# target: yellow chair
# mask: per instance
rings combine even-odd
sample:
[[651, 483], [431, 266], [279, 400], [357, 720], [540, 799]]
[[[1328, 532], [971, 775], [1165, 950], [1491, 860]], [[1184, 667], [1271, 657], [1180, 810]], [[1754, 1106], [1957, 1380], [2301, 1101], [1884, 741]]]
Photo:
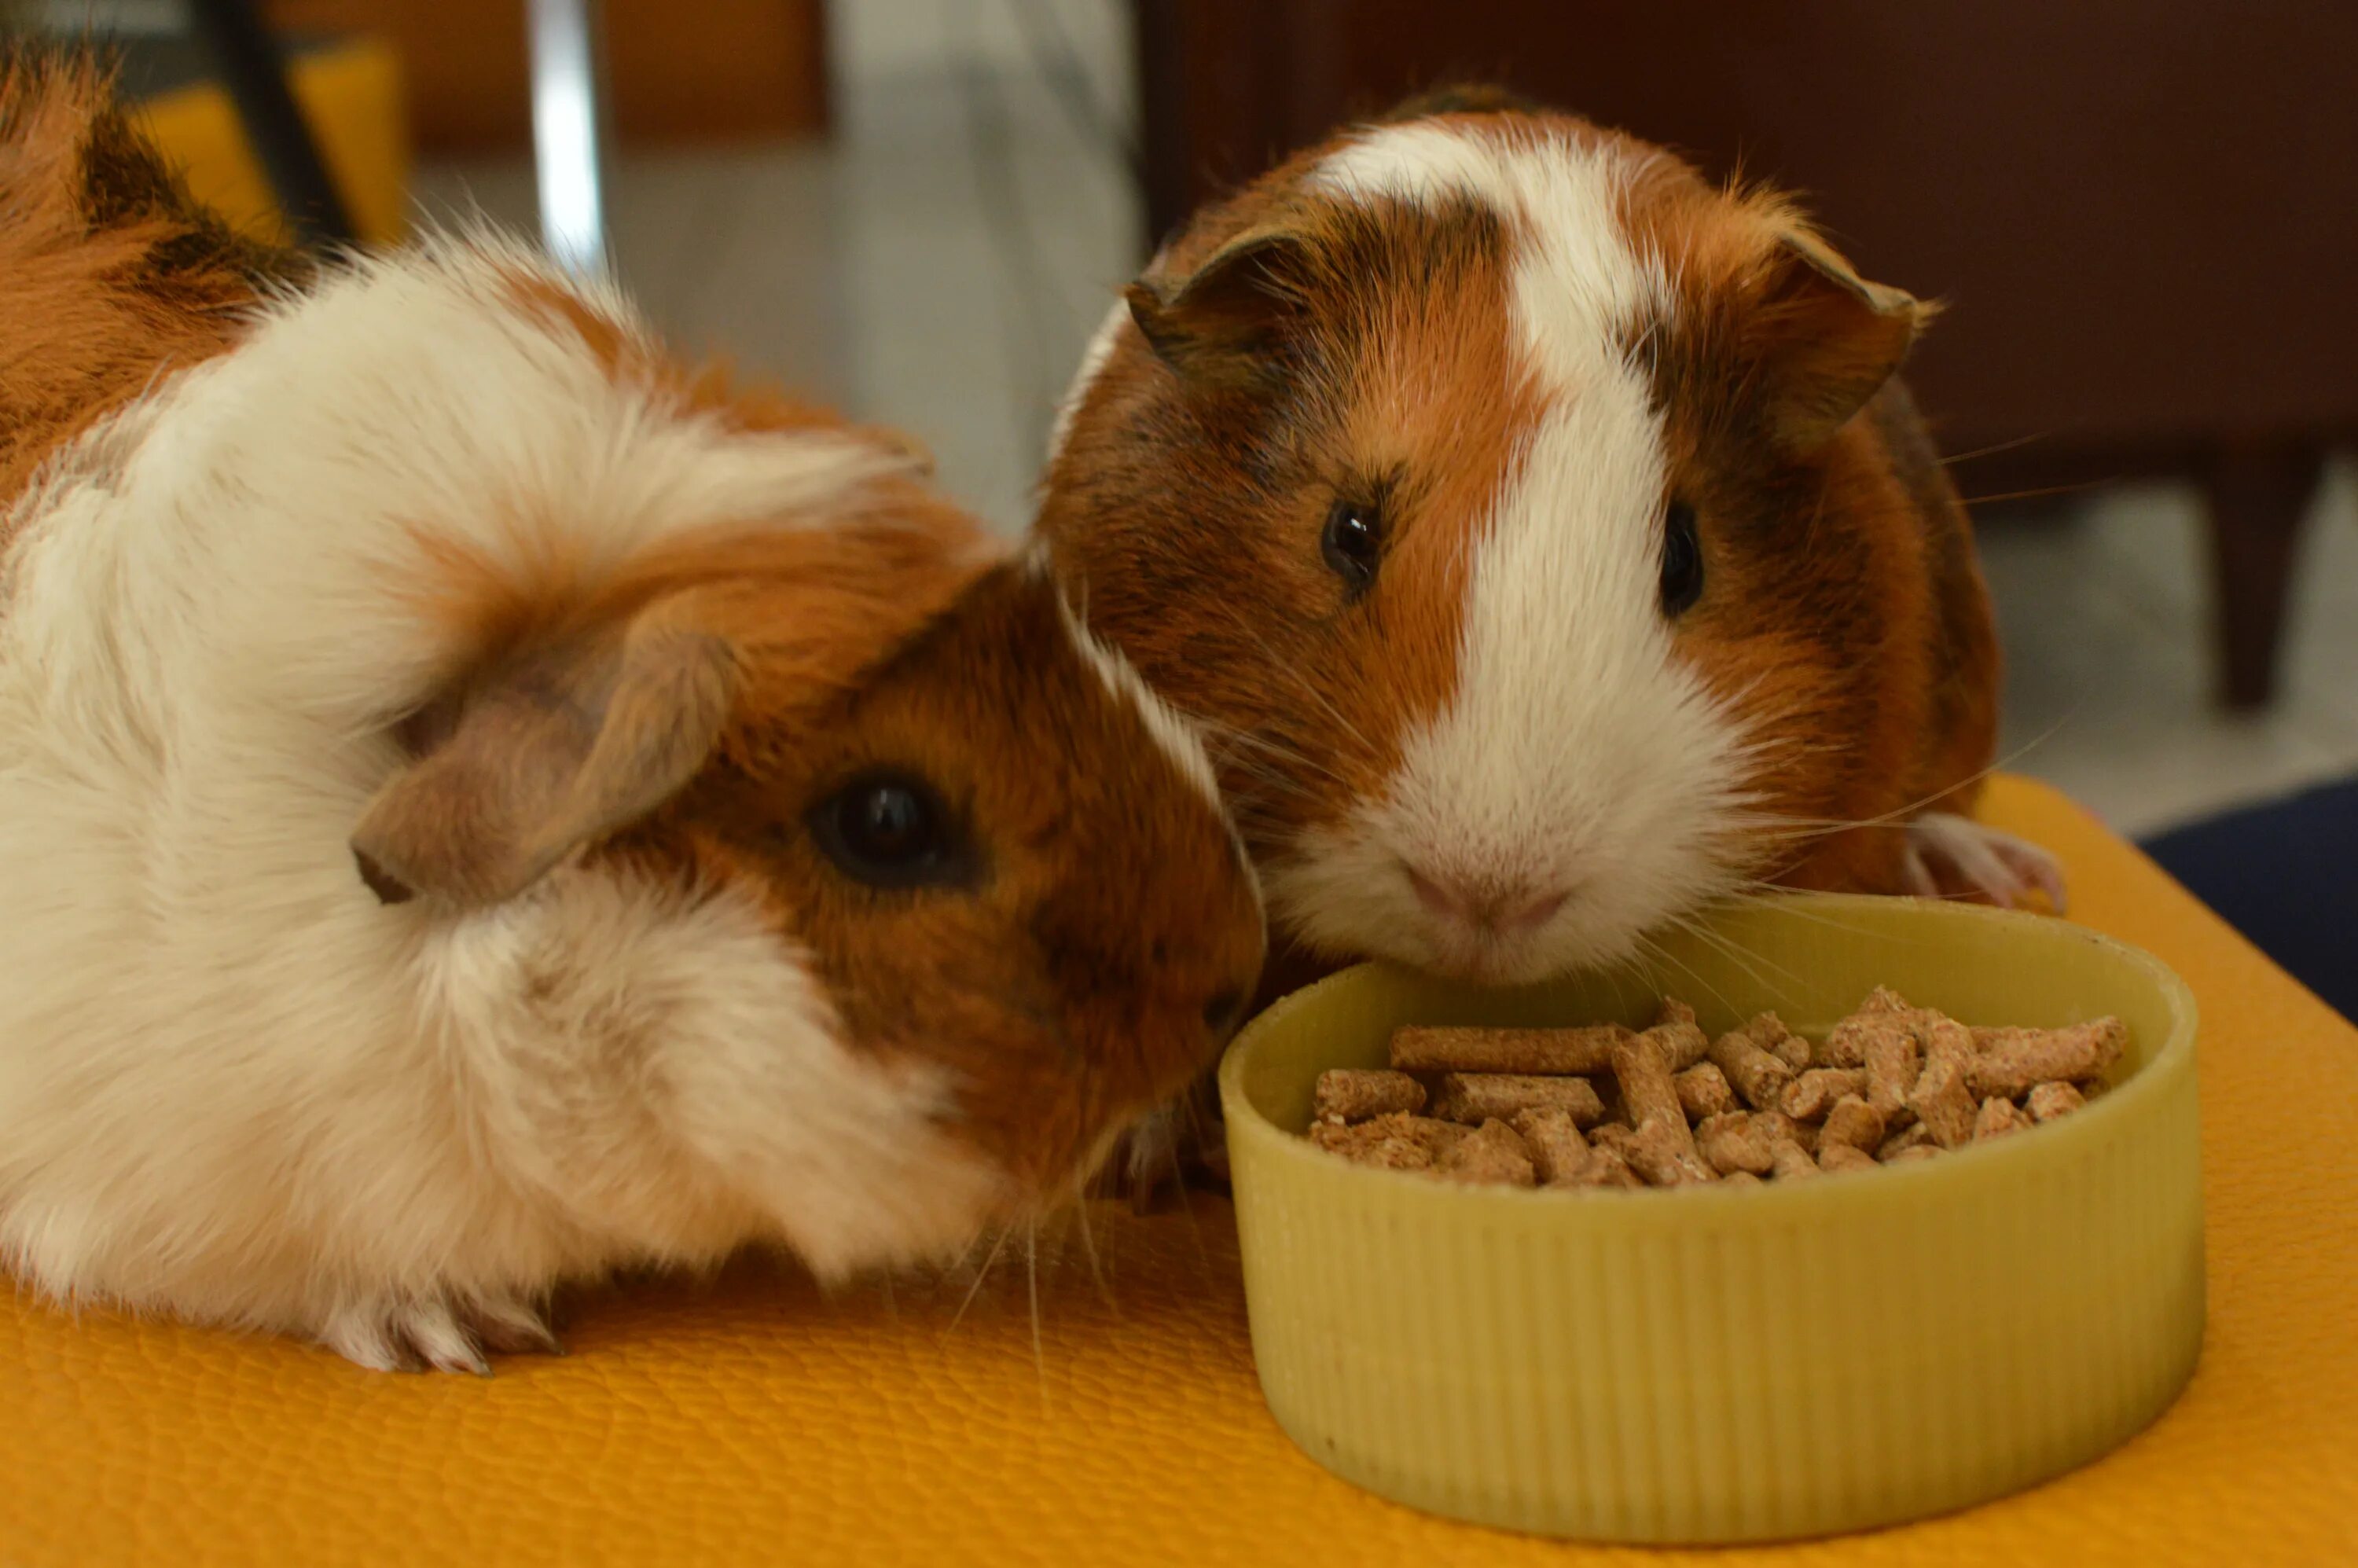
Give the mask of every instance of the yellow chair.
[[[293, 55], [287, 69], [290, 88], [349, 215], [357, 239], [369, 246], [394, 243], [407, 233], [411, 155], [398, 57], [389, 44], [367, 38], [353, 38]], [[271, 239], [291, 237], [279, 202], [230, 93], [214, 82], [206, 82], [159, 93], [140, 103], [136, 111], [168, 154], [184, 170], [193, 195], [243, 229]]]

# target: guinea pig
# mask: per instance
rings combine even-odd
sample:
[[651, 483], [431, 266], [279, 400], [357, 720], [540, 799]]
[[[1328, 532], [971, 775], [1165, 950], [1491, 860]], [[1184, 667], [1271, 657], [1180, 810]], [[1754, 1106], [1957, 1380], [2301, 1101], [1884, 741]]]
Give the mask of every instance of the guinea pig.
[[[900, 444], [677, 362], [610, 287], [570, 281], [524, 249], [475, 236], [345, 265], [255, 308], [221, 346], [56, 443], [0, 524], [0, 1264], [47, 1296], [314, 1337], [363, 1367], [483, 1370], [485, 1351], [546, 1347], [550, 1288], [625, 1265], [707, 1265], [747, 1244], [784, 1245], [823, 1278], [941, 1256], [1072, 1195], [1127, 1125], [1200, 1073], [1250, 996], [1263, 949], [1259, 892], [1199, 740], [1070, 615], [1051, 579], [918, 481]], [[0, 338], [23, 332], [12, 271], [0, 265]], [[25, 200], [0, 163], [0, 257]], [[135, 246], [148, 261], [178, 242], [168, 222]]]
[[1933, 311], [1901, 291], [1863, 280], [1776, 191], [1717, 187], [1659, 146], [1476, 89], [1440, 96], [1340, 133], [1195, 216], [1115, 305], [1059, 412], [1036, 530], [1075, 608], [1177, 708], [1209, 727], [1223, 782], [1262, 875], [1276, 951], [1301, 972], [1365, 956], [1487, 981], [1522, 981], [1630, 955], [1649, 930], [1757, 885], [2016, 899], [2061, 891], [2049, 856], [1968, 816], [1993, 752], [2000, 659], [1967, 517], [1895, 372]]

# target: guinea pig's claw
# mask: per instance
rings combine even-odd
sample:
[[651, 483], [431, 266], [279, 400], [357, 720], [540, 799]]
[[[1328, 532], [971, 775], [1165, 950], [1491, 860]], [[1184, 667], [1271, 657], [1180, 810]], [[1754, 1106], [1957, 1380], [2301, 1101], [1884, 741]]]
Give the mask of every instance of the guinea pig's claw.
[[396, 1327], [427, 1368], [445, 1372], [468, 1372], [488, 1378], [492, 1370], [473, 1336], [459, 1323], [447, 1305], [432, 1302], [409, 1310]]
[[2021, 907], [2038, 893], [2057, 914], [2066, 911], [2066, 890], [2061, 865], [2049, 850], [2012, 834], [1947, 812], [1927, 812], [1909, 821], [1903, 864], [1908, 891], [1921, 897], [1975, 897], [2003, 907]]
[[472, 1312], [474, 1335], [490, 1352], [503, 1355], [533, 1354], [564, 1356], [564, 1347], [539, 1312], [519, 1302], [496, 1302], [477, 1305]]
[[322, 1336], [323, 1343], [355, 1364], [369, 1370], [409, 1372], [429, 1370], [489, 1377], [492, 1371], [484, 1353], [563, 1353], [555, 1336], [536, 1310], [516, 1302], [477, 1303], [457, 1312], [445, 1301], [395, 1303], [341, 1314]]

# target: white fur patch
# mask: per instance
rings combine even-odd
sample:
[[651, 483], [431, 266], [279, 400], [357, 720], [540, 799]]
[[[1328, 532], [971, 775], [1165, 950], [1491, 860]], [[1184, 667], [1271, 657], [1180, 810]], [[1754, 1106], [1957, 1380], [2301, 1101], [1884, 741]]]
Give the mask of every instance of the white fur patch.
[[1076, 649], [1117, 702], [1134, 708], [1147, 731], [1176, 770], [1193, 784], [1208, 805], [1226, 820], [1217, 779], [1197, 727], [1148, 687], [1124, 654], [1107, 646], [1092, 634], [1060, 593], [1056, 600], [1062, 622]]
[[[1308, 835], [1269, 877], [1272, 901], [1314, 942], [1490, 979], [1525, 979], [1626, 955], [1647, 927], [1725, 889], [1732, 874], [1720, 855], [1743, 781], [1741, 732], [1676, 659], [1657, 596], [1666, 461], [1647, 376], [1620, 346], [1671, 301], [1658, 260], [1635, 254], [1617, 217], [1628, 168], [1613, 152], [1563, 138], [1520, 146], [1457, 128], [1415, 124], [1376, 131], [1334, 154], [1312, 182], [1347, 200], [1474, 198], [1505, 218], [1514, 248], [1513, 312], [1523, 352], [1550, 400], [1546, 415], [1525, 438], [1475, 540], [1455, 697], [1433, 722], [1409, 737], [1389, 790], [1344, 824]], [[1494, 935], [1422, 904], [1407, 868], [1438, 882], [1513, 904], [1565, 893], [1562, 907], [1534, 929]]]
[[1055, 414], [1045, 457], [1051, 463], [1061, 451], [1078, 409], [1112, 351], [1119, 336], [1131, 319], [1127, 300], [1117, 298], [1086, 347], [1080, 364]]
[[[428, 546], [459, 546], [526, 577], [553, 556], [593, 577], [682, 532], [763, 519], [824, 519], [899, 460], [834, 434], [740, 433], [614, 380], [577, 333], [515, 303], [514, 276], [555, 276], [521, 251], [446, 243], [361, 267], [275, 309], [244, 347], [176, 379], [63, 456], [21, 514], [0, 644], [0, 1263], [47, 1292], [326, 1336], [361, 1359], [392, 1360], [401, 1342], [439, 1364], [465, 1364], [464, 1322], [528, 1322], [525, 1302], [559, 1278], [638, 1259], [708, 1262], [753, 1237], [783, 1238], [825, 1272], [961, 1245], [1003, 1197], [1001, 1176], [937, 1129], [945, 1086], [849, 1048], [798, 954], [741, 905], [565, 870], [509, 907], [460, 919], [425, 902], [384, 908], [355, 874], [348, 839], [366, 801], [402, 761], [384, 724], [419, 706], [460, 658], [409, 597], [432, 573]], [[595, 300], [627, 332], [639, 328], [619, 299]]]

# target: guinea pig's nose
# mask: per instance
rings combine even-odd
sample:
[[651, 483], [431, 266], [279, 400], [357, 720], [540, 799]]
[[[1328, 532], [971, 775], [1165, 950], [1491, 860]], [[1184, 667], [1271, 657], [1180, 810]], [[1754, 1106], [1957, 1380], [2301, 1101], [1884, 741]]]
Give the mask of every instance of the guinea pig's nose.
[[1477, 890], [1452, 880], [1436, 879], [1403, 862], [1403, 870], [1419, 900], [1430, 911], [1445, 918], [1509, 936], [1527, 934], [1545, 925], [1563, 906], [1569, 895], [1569, 889], [1537, 891], [1520, 884], [1485, 886]]
[[1216, 993], [1206, 1004], [1202, 1014], [1206, 1027], [1216, 1037], [1224, 1039], [1232, 1033], [1239, 1022], [1246, 1001], [1245, 991], [1240, 988], [1229, 988]]
[[1503, 906], [1494, 919], [1497, 928], [1506, 934], [1522, 934], [1536, 930], [1546, 924], [1564, 905], [1569, 892], [1562, 890], [1528, 896], [1519, 904]]
[[1412, 865], [1403, 866], [1408, 880], [1420, 901], [1432, 912], [1448, 918], [1471, 922], [1473, 918], [1473, 901], [1466, 893], [1424, 874]]

